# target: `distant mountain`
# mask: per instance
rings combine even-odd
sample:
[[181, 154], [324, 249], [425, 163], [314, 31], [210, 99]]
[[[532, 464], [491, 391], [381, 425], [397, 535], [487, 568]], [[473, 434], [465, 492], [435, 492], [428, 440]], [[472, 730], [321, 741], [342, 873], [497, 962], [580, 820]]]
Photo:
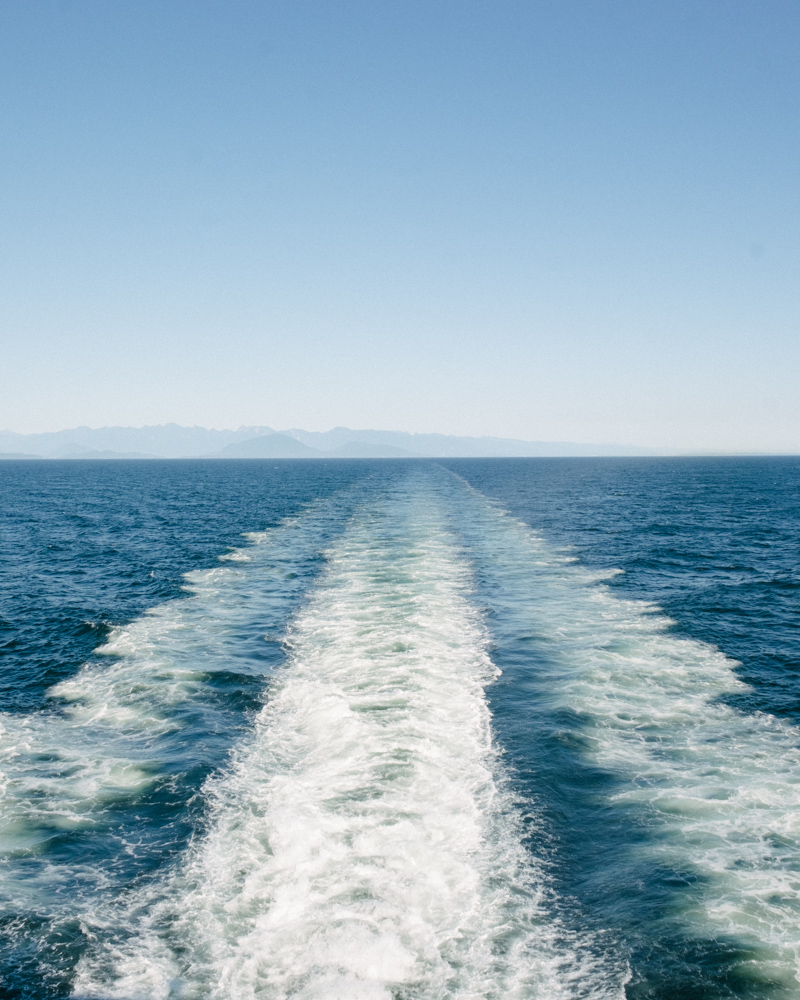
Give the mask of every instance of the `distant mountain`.
[[242, 427], [237, 430], [211, 430], [200, 427], [185, 427], [175, 424], [139, 427], [107, 427], [96, 429], [85, 427], [48, 433], [24, 435], [6, 431], [0, 432], [0, 452], [9, 453], [26, 452], [49, 458], [90, 457], [87, 452], [113, 452], [118, 457], [148, 456], [162, 458], [198, 457], [219, 451], [228, 445], [263, 435], [274, 433], [271, 427]]
[[313, 458], [320, 457], [323, 453], [316, 449], [309, 447], [293, 437], [278, 433], [272, 433], [228, 445], [217, 453], [206, 457], [222, 459], [227, 458]]
[[159, 456], [151, 454], [132, 452], [118, 452], [110, 450], [88, 450], [60, 456], [64, 459], [75, 460], [106, 460], [111, 459], [116, 460], [120, 459], [129, 460], [147, 460], [158, 459]]
[[375, 442], [352, 440], [330, 451], [320, 451], [320, 453], [329, 457], [368, 458], [401, 458], [420, 457], [420, 454], [400, 447]]
[[243, 426], [236, 430], [219, 430], [168, 424], [141, 428], [111, 427], [96, 429], [85, 427], [55, 432], [25, 435], [8, 431], [0, 432], [0, 458], [70, 458], [79, 459], [128, 458], [338, 458], [614, 456], [655, 455], [663, 452], [629, 446], [530, 441], [492, 437], [463, 437], [439, 434], [419, 434], [395, 431], [357, 430], [341, 427], [325, 432], [310, 432], [295, 428], [280, 433], [267, 426]]
[[654, 450], [629, 446], [583, 444], [571, 442], [547, 442], [491, 437], [461, 437], [433, 433], [421, 434], [405, 432], [370, 430], [352, 430], [342, 426], [327, 432], [310, 432], [294, 429], [283, 432], [312, 447], [335, 454], [346, 448], [346, 453], [354, 456], [358, 453], [368, 457], [394, 456], [443, 457], [526, 457], [655, 455], [660, 453]]

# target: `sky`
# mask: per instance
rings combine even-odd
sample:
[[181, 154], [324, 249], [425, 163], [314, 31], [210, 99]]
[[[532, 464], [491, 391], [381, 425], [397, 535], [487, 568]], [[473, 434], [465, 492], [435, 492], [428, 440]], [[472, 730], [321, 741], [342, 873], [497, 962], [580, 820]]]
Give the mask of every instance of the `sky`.
[[424, 0], [119, 0], [1, 0], [0, 22], [0, 428], [24, 432], [88, 426], [176, 423], [224, 428], [245, 424], [325, 430], [336, 425], [694, 450], [800, 452], [800, 4], [795, 0]]

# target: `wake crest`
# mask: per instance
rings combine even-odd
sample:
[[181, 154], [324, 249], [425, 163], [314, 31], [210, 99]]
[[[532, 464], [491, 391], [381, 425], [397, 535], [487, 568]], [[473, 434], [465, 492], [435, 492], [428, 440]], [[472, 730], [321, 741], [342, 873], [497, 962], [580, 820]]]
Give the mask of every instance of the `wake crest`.
[[495, 749], [484, 688], [495, 676], [483, 627], [468, 598], [470, 571], [446, 525], [434, 490], [405, 488], [359, 511], [328, 555], [327, 571], [289, 632], [289, 662], [274, 683], [250, 738], [234, 752], [230, 767], [206, 785], [210, 816], [206, 834], [191, 845], [181, 864], [159, 884], [132, 894], [95, 917], [105, 937], [80, 963], [74, 991], [81, 997], [338, 998], [547, 998], [620, 995], [620, 985], [603, 985], [584, 944], [573, 940], [548, 913], [546, 876], [521, 843], [521, 822]]

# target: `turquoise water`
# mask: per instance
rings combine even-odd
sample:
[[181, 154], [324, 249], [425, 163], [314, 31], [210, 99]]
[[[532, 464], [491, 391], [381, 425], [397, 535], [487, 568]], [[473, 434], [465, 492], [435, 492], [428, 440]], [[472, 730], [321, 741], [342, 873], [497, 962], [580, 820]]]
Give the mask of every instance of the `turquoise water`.
[[597, 460], [77, 463], [2, 463], [2, 797], [0, 805], [3, 899], [0, 983], [9, 997], [641, 998], [798, 997], [800, 911], [798, 891], [797, 588], [800, 461], [786, 460]]

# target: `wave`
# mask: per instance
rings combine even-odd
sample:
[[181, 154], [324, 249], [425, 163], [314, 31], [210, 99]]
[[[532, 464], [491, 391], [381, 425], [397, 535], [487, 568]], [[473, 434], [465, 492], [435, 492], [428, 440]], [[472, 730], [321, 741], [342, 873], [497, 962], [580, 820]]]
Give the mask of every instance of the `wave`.
[[[679, 637], [656, 606], [615, 596], [604, 580], [456, 477], [431, 467], [409, 466], [401, 476], [317, 505], [223, 556], [218, 567], [186, 576], [191, 594], [114, 631], [97, 659], [51, 692], [52, 708], [29, 716], [2, 716], [5, 782], [0, 808], [6, 911], [80, 921], [81, 956], [73, 984], [75, 996], [124, 1000], [139, 998], [441, 1000], [445, 998], [612, 998], [626, 993], [625, 950], [631, 951], [631, 996], [797, 996], [800, 971], [800, 846], [795, 819], [800, 798], [800, 751], [797, 729], [774, 716], [740, 711], [726, 701], [744, 689], [733, 662], [711, 645]], [[700, 950], [686, 950], [689, 973], [654, 964], [653, 954], [694, 941], [718, 948], [718, 979]], [[503, 744], [502, 688], [512, 703], [525, 751]], [[546, 799], [591, 799], [582, 827], [566, 806], [558, 829]], [[588, 858], [570, 888], [562, 875], [568, 853]], [[656, 881], [667, 887], [647, 913], [639, 901]], [[544, 729], [570, 753], [546, 757]], [[584, 793], [581, 769], [597, 778]], [[500, 664], [512, 682], [496, 684]], [[532, 775], [526, 786], [511, 762]]]
[[617, 598], [602, 581], [610, 574], [592, 572], [461, 480], [455, 487], [454, 520], [475, 561], [496, 642], [515, 660], [527, 697], [577, 749], [575, 759], [609, 777], [607, 793], [594, 787], [596, 824], [587, 840], [601, 838], [603, 823], [621, 823], [628, 834], [610, 863], [615, 870], [597, 874], [615, 887], [613, 907], [619, 920], [621, 892], [635, 910], [636, 883], [671, 878], [675, 887], [659, 914], [650, 914], [647, 930], [633, 928], [632, 935], [646, 933], [651, 951], [680, 939], [710, 942], [725, 957], [730, 973], [753, 989], [773, 988], [797, 995], [800, 972], [800, 838], [796, 820], [800, 798], [800, 735], [791, 723], [765, 713], [739, 711], [725, 700], [748, 688], [736, 675], [737, 664], [713, 646], [672, 634], [672, 623], [654, 604]]
[[96, 915], [95, 933], [105, 941], [89, 952], [79, 966], [74, 992], [83, 997], [163, 997], [442, 998], [621, 996], [620, 982], [606, 975], [589, 939], [570, 934], [549, 912], [546, 867], [522, 846], [520, 815], [495, 744], [484, 689], [497, 674], [487, 653], [488, 635], [470, 600], [471, 568], [444, 523], [446, 499], [436, 493], [437, 478], [420, 472], [384, 499], [362, 509], [327, 555], [327, 568], [307, 606], [296, 616], [289, 634], [290, 660], [273, 681], [251, 737], [235, 750], [230, 767], [207, 784], [208, 827], [170, 877]]
[[83, 940], [87, 932], [83, 914], [184, 847], [196, 821], [191, 805], [206, 774], [226, 760], [231, 744], [249, 728], [252, 716], [260, 707], [265, 679], [284, 658], [281, 643], [288, 618], [321, 567], [320, 548], [343, 527], [355, 498], [349, 494], [316, 503], [270, 530], [246, 535], [246, 544], [223, 555], [217, 567], [185, 574], [187, 596], [158, 606], [129, 624], [114, 629], [95, 657], [74, 676], [50, 689], [44, 709], [27, 715], [0, 714], [0, 883], [5, 901], [0, 910], [1, 924], [10, 928], [9, 947], [16, 963], [34, 954], [41, 974], [59, 979], [74, 959], [73, 937]]

